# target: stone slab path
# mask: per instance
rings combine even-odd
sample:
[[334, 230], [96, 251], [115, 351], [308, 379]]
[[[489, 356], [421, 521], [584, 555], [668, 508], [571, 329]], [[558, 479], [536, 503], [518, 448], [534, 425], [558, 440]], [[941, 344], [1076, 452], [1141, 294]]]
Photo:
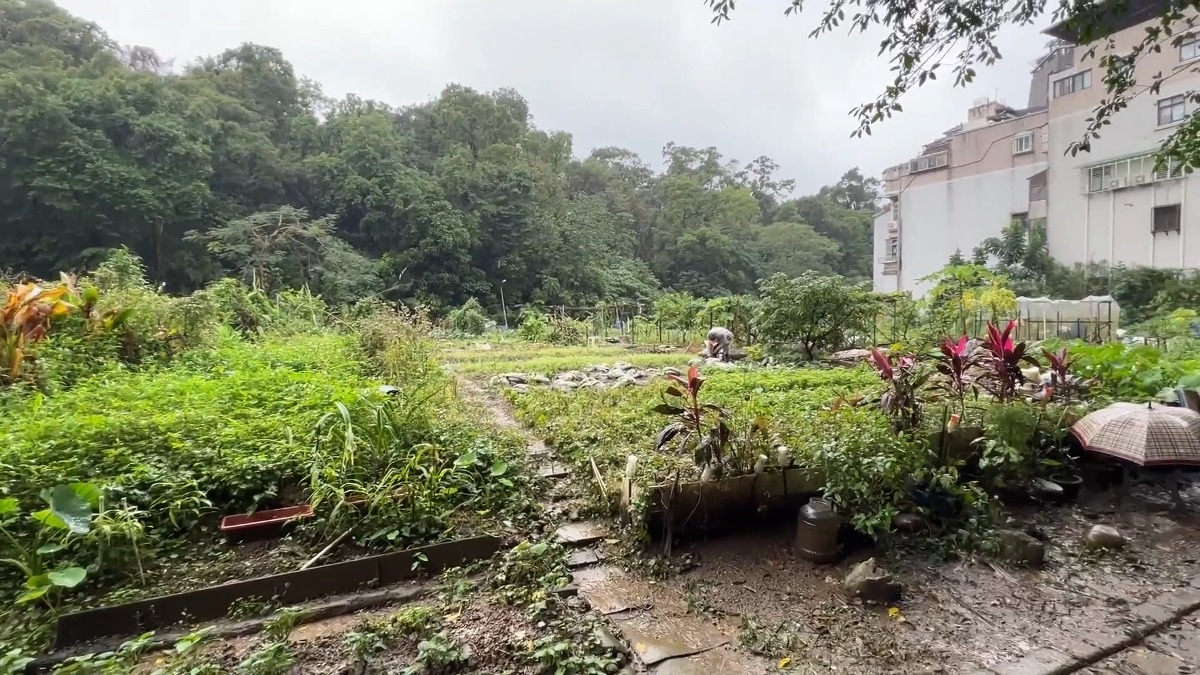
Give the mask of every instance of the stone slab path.
[[1037, 649], [1015, 661], [992, 665], [971, 675], [1059, 675], [1070, 673], [1117, 675], [1179, 675], [1200, 672], [1200, 575], [1130, 610], [1136, 622], [1121, 629], [1096, 627], [1069, 643], [1050, 648]]
[[[652, 581], [626, 573], [619, 568], [605, 564], [604, 541], [612, 536], [609, 523], [601, 521], [574, 522], [562, 517], [564, 509], [556, 505], [550, 510], [563, 520], [554, 534], [557, 540], [573, 550], [568, 564], [572, 570], [572, 584], [568, 592], [576, 593], [597, 613], [606, 618], [613, 633], [621, 635], [638, 661], [624, 672], [647, 672], [659, 675], [725, 675], [758, 675], [772, 671], [770, 662], [736, 650], [737, 626], [728, 621], [718, 621], [688, 611], [687, 603], [678, 593]], [[575, 479], [567, 465], [559, 461], [548, 447], [517, 423], [506, 402], [488, 393], [476, 382], [460, 378], [460, 392], [486, 405], [498, 426], [518, 431], [528, 440], [528, 456], [540, 475], [558, 483], [568, 483]]]

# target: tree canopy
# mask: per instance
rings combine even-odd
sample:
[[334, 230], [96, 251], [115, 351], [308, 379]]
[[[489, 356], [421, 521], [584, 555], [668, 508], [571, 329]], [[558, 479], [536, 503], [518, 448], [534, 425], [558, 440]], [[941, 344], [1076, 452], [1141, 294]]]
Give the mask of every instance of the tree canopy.
[[247, 43], [187, 65], [172, 64], [147, 47], [118, 45], [97, 25], [78, 19], [47, 0], [0, 0], [0, 241], [0, 267], [45, 277], [94, 263], [112, 248], [126, 247], [142, 258], [152, 279], [176, 291], [189, 291], [224, 275], [239, 275], [269, 288], [305, 284], [337, 303], [368, 295], [454, 308], [472, 299], [499, 315], [500, 290], [511, 304], [588, 305], [601, 301], [648, 303], [669, 289], [703, 297], [754, 292], [758, 279], [775, 274], [836, 273], [861, 282], [871, 274], [871, 224], [879, 185], [854, 169], [815, 195], [795, 197], [778, 164], [765, 155], [741, 164], [716, 150], [665, 143], [659, 170], [627, 148], [599, 148], [580, 158], [569, 133], [537, 128], [526, 99], [510, 88], [485, 93], [451, 83], [435, 99], [400, 107], [356, 97], [329, 98], [274, 48]]
[[[1109, 94], [1097, 107], [1082, 138], [1070, 144], [1070, 153], [1089, 150], [1091, 140], [1099, 137], [1103, 127], [1136, 96], [1155, 95], [1164, 82], [1196, 69], [1192, 66], [1151, 74], [1136, 82], [1136, 68], [1129, 68], [1147, 55], [1179, 47], [1200, 19], [1200, 0], [1162, 0], [1156, 14], [1147, 14], [1145, 19], [1153, 21], [1133, 47], [1115, 52], [1110, 36], [1113, 19], [1130, 10], [1130, 0], [937, 0], [918, 4], [907, 0], [831, 0], [809, 37], [819, 37], [844, 27], [849, 33], [863, 33], [880, 27], [885, 33], [877, 52], [888, 59], [895, 78], [874, 101], [865, 102], [850, 111], [859, 121], [853, 136], [870, 135], [872, 126], [902, 111], [901, 101], [907, 93], [947, 74], [958, 87], [973, 82], [978, 68], [991, 66], [1002, 57], [996, 38], [1008, 26], [1028, 26], [1046, 17], [1074, 36], [1077, 44], [1089, 46], [1079, 57], [1094, 60], [1104, 72], [1103, 82]], [[1191, 166], [1200, 166], [1200, 117], [1192, 115], [1163, 143], [1161, 155]], [[737, 0], [707, 0], [716, 24], [730, 19]], [[804, 0], [781, 0], [784, 16], [798, 15], [804, 10]], [[1200, 104], [1200, 91], [1192, 90], [1186, 95], [1193, 104]]]

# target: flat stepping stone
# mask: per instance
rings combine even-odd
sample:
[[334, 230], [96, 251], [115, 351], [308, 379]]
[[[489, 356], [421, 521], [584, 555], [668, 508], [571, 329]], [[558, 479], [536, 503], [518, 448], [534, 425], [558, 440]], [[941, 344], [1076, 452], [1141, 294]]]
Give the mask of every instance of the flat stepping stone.
[[604, 554], [596, 549], [581, 549], [572, 552], [568, 560], [568, 568], [575, 569], [591, 565], [597, 564], [605, 560]]
[[666, 614], [683, 615], [687, 613], [687, 604], [677, 596], [663, 587], [629, 575], [621, 569], [607, 565], [578, 568], [572, 572], [572, 580], [579, 588], [579, 595], [599, 614], [612, 617], [633, 610], [645, 610], [650, 607], [652, 611]]
[[588, 522], [568, 523], [560, 526], [556, 532], [556, 537], [558, 541], [570, 547], [584, 547], [602, 540], [609, 536], [608, 527], [602, 522]]
[[669, 616], [655, 612], [648, 612], [631, 618], [617, 621], [616, 626], [643, 664], [648, 667], [668, 660], [700, 653], [728, 644], [731, 638], [706, 620], [696, 616], [682, 614]]
[[566, 477], [570, 475], [570, 469], [564, 465], [556, 463], [548, 463], [540, 465], [538, 471], [540, 477], [553, 479]]

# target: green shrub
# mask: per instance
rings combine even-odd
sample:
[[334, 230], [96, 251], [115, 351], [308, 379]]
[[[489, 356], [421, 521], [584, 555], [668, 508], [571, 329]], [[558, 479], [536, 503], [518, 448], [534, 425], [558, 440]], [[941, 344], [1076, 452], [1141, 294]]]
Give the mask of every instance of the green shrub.
[[476, 336], [481, 335], [486, 331], [488, 320], [479, 302], [474, 298], [470, 298], [460, 307], [451, 312], [448, 319], [451, 330], [457, 333], [470, 336]]

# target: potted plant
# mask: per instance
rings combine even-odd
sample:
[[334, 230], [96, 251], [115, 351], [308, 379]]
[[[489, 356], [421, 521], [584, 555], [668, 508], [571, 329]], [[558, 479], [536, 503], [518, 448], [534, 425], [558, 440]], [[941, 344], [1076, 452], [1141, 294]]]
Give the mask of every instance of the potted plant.
[[730, 413], [726, 408], [699, 401], [699, 393], [705, 381], [696, 365], [691, 365], [685, 379], [673, 374], [667, 376], [671, 383], [663, 393], [673, 401], [665, 401], [654, 408], [655, 412], [671, 417], [672, 421], [658, 433], [654, 449], [659, 451], [675, 440], [678, 454], [691, 454], [698, 467], [702, 470], [701, 481], [717, 480], [723, 476], [727, 465], [734, 475], [744, 473], [745, 469], [737, 453], [730, 451], [732, 434], [729, 423]]
[[1060, 488], [1062, 492], [1060, 499], [1066, 503], [1077, 498], [1083, 481], [1077, 467], [1077, 459], [1071, 454], [1068, 441], [1070, 426], [1078, 416], [1072, 406], [1068, 405], [1047, 406], [1042, 417], [1044, 423], [1048, 423], [1045, 429], [1040, 430], [1039, 465], [1046, 478]]
[[1033, 446], [1038, 430], [1038, 419], [1031, 405], [1021, 400], [1008, 403], [996, 403], [986, 411], [984, 425], [984, 436], [979, 440], [982, 448], [979, 463], [980, 468], [985, 474], [989, 486], [1007, 503], [1022, 503], [1029, 498], [1029, 484], [1034, 475], [1033, 467], [1036, 455]]

